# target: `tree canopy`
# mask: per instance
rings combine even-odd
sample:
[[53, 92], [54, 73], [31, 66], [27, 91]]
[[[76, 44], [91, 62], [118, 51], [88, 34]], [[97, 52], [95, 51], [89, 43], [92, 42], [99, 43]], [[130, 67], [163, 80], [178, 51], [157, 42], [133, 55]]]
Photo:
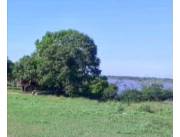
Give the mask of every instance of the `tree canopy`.
[[102, 76], [99, 68], [100, 60], [97, 56], [97, 47], [95, 43], [92, 38], [85, 34], [79, 32], [75, 30], [63, 30], [65, 31], [51, 32], [47, 32], [41, 39], [37, 39], [35, 42], [36, 49], [31, 55], [27, 55], [23, 57], [17, 62], [13, 63], [11, 60], [7, 59], [7, 69], [8, 81], [10, 82], [13, 80], [21, 85], [23, 91], [31, 91], [36, 89], [40, 92], [46, 91], [46, 93], [51, 94], [70, 96], [80, 96], [92, 98], [105, 100], [109, 99], [126, 100], [139, 101], [150, 100], [161, 100], [172, 99], [173, 96], [171, 91], [165, 90], [163, 89], [162, 85], [153, 85], [150, 87], [145, 87], [141, 92], [134, 90], [127, 91], [120, 95], [117, 94], [117, 88], [114, 84], [109, 84], [106, 76]]
[[69, 96], [80, 95], [89, 95], [91, 94], [95, 96], [102, 96], [104, 89], [108, 87], [107, 79], [105, 79], [100, 76], [101, 72], [99, 68], [100, 60], [97, 56], [97, 47], [92, 38], [85, 34], [79, 32], [75, 30], [63, 30], [65, 31], [51, 32], [47, 32], [39, 41], [39, 39], [35, 41], [36, 48], [35, 52], [30, 56], [25, 56], [19, 60], [16, 64], [15, 70], [16, 78], [21, 81], [25, 81], [29, 83], [34, 82], [37, 88], [48, 90], [55, 94], [64, 94]]

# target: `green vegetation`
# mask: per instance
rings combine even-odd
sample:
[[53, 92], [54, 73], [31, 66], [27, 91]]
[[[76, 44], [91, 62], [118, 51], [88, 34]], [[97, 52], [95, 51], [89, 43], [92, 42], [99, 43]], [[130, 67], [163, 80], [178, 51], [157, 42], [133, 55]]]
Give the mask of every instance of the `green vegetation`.
[[100, 102], [93, 100], [82, 98], [72, 98], [49, 96], [32, 96], [31, 94], [23, 93], [19, 90], [14, 90], [10, 89], [12, 90], [8, 90], [8, 137], [168, 137], [172, 136], [172, 102], [168, 101], [164, 102], [149, 102], [133, 103], [128, 106], [127, 103], [118, 102], [112, 101], [104, 102]]
[[[41, 39], [36, 41], [36, 50], [32, 55], [23, 57], [18, 61], [14, 63], [9, 60], [7, 61], [8, 81], [8, 86], [12, 87], [11, 83], [16, 86], [18, 83], [24, 92], [10, 88], [8, 91], [8, 136], [11, 137], [168, 137], [172, 136], [172, 102], [166, 100], [172, 100], [172, 91], [165, 91], [160, 85], [153, 85], [150, 87], [144, 88], [142, 92], [134, 90], [128, 91], [119, 96], [117, 93], [117, 88], [114, 84], [109, 84], [106, 77], [101, 75], [101, 71], [99, 68], [100, 60], [97, 56], [97, 47], [94, 42], [89, 36], [74, 30], [66, 30], [68, 31], [48, 32]], [[32, 91], [31, 95], [26, 91]], [[144, 101], [152, 101], [150, 102], [142, 102]], [[162, 101], [160, 102], [152, 102], [154, 101]]]
[[7, 75], [8, 81], [14, 80], [13, 79], [13, 71], [14, 63], [9, 59], [7, 59]]
[[63, 30], [65, 31], [52, 32], [48, 32], [43, 36], [41, 40], [37, 39], [35, 43], [36, 47], [35, 52], [31, 55], [22, 57], [19, 61], [14, 63], [8, 59], [7, 63], [8, 81], [8, 86], [17, 84], [21, 85], [22, 91], [31, 91], [38, 90], [39, 92], [44, 91], [49, 94], [62, 95], [66, 96], [75, 97], [79, 96], [93, 99], [104, 100], [113, 100], [111, 99], [125, 100], [129, 102], [132, 101], [161, 101], [169, 99], [173, 100], [172, 99], [172, 92], [164, 90], [162, 86], [158, 85], [153, 85], [150, 87], [144, 88], [142, 92], [136, 91], [129, 91], [119, 96], [117, 94], [117, 89], [116, 85], [109, 84], [106, 76], [101, 76], [101, 71], [99, 68], [100, 60], [97, 56], [97, 47], [92, 38], [85, 34], [79, 32], [75, 30]]
[[173, 100], [173, 92], [169, 90], [164, 90], [162, 86], [157, 84], [153, 84], [152, 86], [144, 88], [142, 91], [132, 90], [128, 90], [122, 94], [117, 97], [117, 100], [131, 102], [149, 101], [158, 101]]
[[[106, 78], [100, 75], [101, 71], [99, 68], [100, 60], [97, 56], [97, 47], [92, 39], [88, 36], [84, 34], [74, 30], [66, 30], [64, 31], [52, 32], [48, 32], [43, 36], [41, 40], [36, 40], [36, 49], [34, 53], [30, 56], [25, 56], [15, 63], [12, 73], [13, 71], [14, 80], [20, 83], [23, 91], [41, 90], [45, 90], [52, 94], [70, 96], [81, 96], [100, 99], [104, 96], [104, 92], [109, 86]], [[116, 88], [109, 88], [114, 94], [113, 89], [115, 90]]]

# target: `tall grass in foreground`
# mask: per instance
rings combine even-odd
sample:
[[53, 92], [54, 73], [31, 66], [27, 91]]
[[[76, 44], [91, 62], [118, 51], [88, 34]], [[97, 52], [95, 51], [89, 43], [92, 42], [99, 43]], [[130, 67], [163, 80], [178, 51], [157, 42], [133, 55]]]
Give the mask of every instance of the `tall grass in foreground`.
[[168, 137], [172, 136], [172, 102], [149, 102], [133, 103], [128, 106], [126, 103], [112, 101], [104, 102], [98, 102], [98, 101], [81, 98], [70, 98], [50, 96], [33, 96], [30, 94], [24, 94], [17, 90], [8, 90], [8, 137]]

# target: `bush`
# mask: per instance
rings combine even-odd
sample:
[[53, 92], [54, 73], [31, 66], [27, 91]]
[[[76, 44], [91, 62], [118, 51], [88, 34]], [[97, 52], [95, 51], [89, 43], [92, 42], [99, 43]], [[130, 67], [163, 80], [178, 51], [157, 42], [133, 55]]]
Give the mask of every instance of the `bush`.
[[106, 88], [104, 89], [102, 97], [104, 99], [114, 99], [114, 98], [117, 94], [117, 87], [115, 85], [111, 84]]
[[89, 86], [89, 90], [91, 93], [93, 97], [97, 98], [101, 98], [103, 95], [104, 90], [107, 88], [108, 88], [108, 82], [107, 81], [100, 78], [93, 80]]
[[161, 98], [161, 100], [173, 100], [173, 92], [169, 90], [164, 90], [163, 94]]
[[119, 96], [119, 100], [125, 101], [129, 101], [127, 102], [132, 101], [133, 101], [137, 102], [142, 100], [142, 92], [135, 90], [130, 90], [126, 91], [122, 94]]
[[172, 91], [166, 90], [163, 89], [161, 85], [157, 85], [153, 84], [155, 85], [150, 86], [152, 87], [144, 88], [142, 92], [143, 96], [142, 98], [143, 100], [154, 101], [161, 101], [169, 99], [172, 99], [173, 97], [173, 95]]
[[110, 84], [107, 82], [107, 78], [105, 76], [97, 78], [92, 81], [91, 80], [91, 84], [89, 84], [89, 90], [88, 88], [90, 95], [88, 96], [98, 99], [105, 100], [110, 99], [114, 99], [117, 94], [117, 88], [114, 84]]
[[172, 100], [173, 98], [173, 92], [168, 90], [164, 90], [162, 86], [161, 85], [157, 85], [155, 84], [151, 86], [143, 89], [142, 91], [132, 90], [125, 91], [123, 94], [119, 95], [117, 99], [120, 100], [125, 101], [129, 102], [128, 103], [132, 101], [136, 102], [143, 101], [157, 101]]

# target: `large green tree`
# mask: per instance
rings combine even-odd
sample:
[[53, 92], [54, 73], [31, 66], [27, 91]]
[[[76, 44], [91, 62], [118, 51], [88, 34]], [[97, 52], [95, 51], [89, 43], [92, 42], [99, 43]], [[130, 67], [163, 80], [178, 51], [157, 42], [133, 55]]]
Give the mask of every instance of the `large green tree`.
[[[93, 96], [97, 98], [110, 96], [113, 96], [115, 88], [108, 88], [109, 85], [106, 77], [100, 77], [101, 72], [99, 68], [100, 60], [97, 56], [97, 47], [93, 40], [88, 36], [84, 34], [74, 30], [64, 30], [66, 31], [51, 32], [47, 32], [40, 40], [36, 40], [35, 45], [36, 43], [36, 49], [34, 53], [30, 56], [24, 56], [20, 61], [16, 63], [14, 71], [17, 79], [21, 82], [22, 88], [23, 90], [27, 90], [27, 88], [33, 85], [37, 88], [45, 90], [55, 94], [62, 94], [70, 96], [78, 95], [85, 96]], [[110, 89], [112, 91], [106, 91]]]
[[43, 36], [41, 40], [36, 40], [37, 53], [37, 57], [40, 61], [40, 85], [49, 89], [53, 90], [57, 93], [66, 92], [64, 93], [68, 95], [72, 95], [76, 92], [75, 94], [80, 93], [84, 91], [91, 80], [100, 75], [99, 65], [100, 61], [97, 55], [97, 47], [92, 39], [88, 36], [84, 34], [74, 30], [68, 30], [66, 31], [52, 32], [48, 32]]

